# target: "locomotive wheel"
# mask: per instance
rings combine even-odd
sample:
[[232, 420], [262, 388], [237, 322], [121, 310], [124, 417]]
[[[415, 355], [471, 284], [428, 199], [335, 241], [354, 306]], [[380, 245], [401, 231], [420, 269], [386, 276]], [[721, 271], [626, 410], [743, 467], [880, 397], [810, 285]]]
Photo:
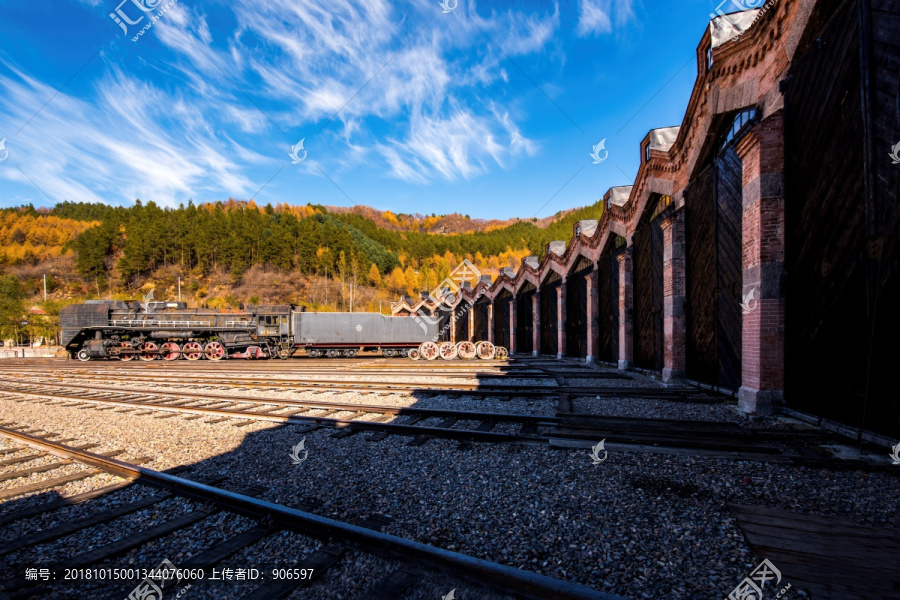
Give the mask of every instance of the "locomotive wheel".
[[87, 362], [91, 360], [89, 353], [86, 349], [82, 349], [77, 352], [76, 356], [79, 361], [83, 362]]
[[396, 356], [404, 358], [408, 356], [408, 350], [406, 349], [401, 349], [396, 351]]
[[439, 348], [439, 353], [442, 359], [447, 360], [451, 360], [457, 358], [458, 353], [457, 350], [457, 346], [450, 342], [442, 342]]
[[140, 360], [149, 361], [156, 359], [159, 354], [159, 348], [154, 342], [143, 342], [138, 348], [139, 353], [138, 356]]
[[322, 352], [316, 349], [311, 349], [307, 351], [307, 356], [311, 358], [318, 358], [322, 356]]
[[415, 349], [410, 349], [408, 352], [408, 357], [413, 360], [418, 360], [419, 358], [419, 350], [414, 348]]
[[496, 349], [494, 345], [489, 342], [483, 341], [476, 344], [476, 353], [480, 359], [489, 360], [494, 358], [496, 353]]
[[328, 358], [337, 358], [341, 355], [341, 351], [336, 349], [331, 349], [327, 350], [326, 354]]
[[502, 360], [508, 358], [509, 354], [508, 350], [504, 347], [498, 345], [495, 349], [495, 358]]
[[382, 353], [385, 357], [389, 358], [394, 356], [395, 355], [394, 350], [390, 349], [383, 349]]
[[457, 355], [461, 358], [465, 360], [470, 360], [476, 357], [476, 346], [474, 343], [467, 341], [462, 341], [457, 344], [456, 349]]
[[186, 360], [195, 361], [203, 357], [203, 350], [201, 345], [196, 342], [189, 342], [184, 344], [181, 351], [182, 355]]
[[358, 353], [358, 351], [354, 349], [343, 350], [343, 356], [348, 358], [352, 358], [356, 356]]
[[[133, 360], [136, 356], [131, 345], [129, 344], [122, 344], [120, 347], [120, 352], [119, 356], [120, 360], [125, 361], [129, 361]], [[122, 354], [122, 350], [128, 351], [123, 353]]]
[[435, 360], [439, 355], [439, 349], [438, 345], [434, 342], [425, 342], [420, 345], [418, 352], [419, 356], [427, 360]]
[[177, 343], [173, 342], [167, 342], [162, 344], [159, 352], [163, 359], [167, 361], [177, 360], [181, 355], [181, 349]]
[[223, 359], [226, 355], [225, 349], [220, 342], [208, 342], [204, 348], [203, 352], [207, 359], [216, 361]]

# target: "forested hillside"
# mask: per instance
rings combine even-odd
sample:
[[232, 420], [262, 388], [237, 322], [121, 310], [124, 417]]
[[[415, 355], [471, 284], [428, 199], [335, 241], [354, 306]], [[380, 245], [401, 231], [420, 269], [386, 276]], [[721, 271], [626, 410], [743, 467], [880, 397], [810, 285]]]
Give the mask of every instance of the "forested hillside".
[[[438, 218], [384, 213], [374, 220], [365, 207], [336, 212], [319, 205], [257, 205], [253, 202], [229, 200], [212, 204], [188, 205], [172, 209], [138, 201], [130, 207], [64, 202], [51, 209], [17, 208], [0, 210], [0, 268], [6, 273], [5, 284], [20, 301], [11, 308], [4, 303], [3, 336], [10, 336], [16, 310], [43, 299], [43, 275], [48, 275], [48, 299], [62, 304], [94, 297], [134, 298], [155, 288], [155, 298], [176, 298], [180, 278], [182, 297], [189, 302], [217, 307], [235, 306], [243, 302], [288, 302], [306, 305], [315, 310], [350, 310], [351, 296], [354, 310], [379, 310], [401, 294], [432, 289], [465, 257], [485, 273], [496, 274], [501, 267], [518, 266], [525, 255], [542, 255], [546, 243], [556, 239], [569, 240], [574, 222], [581, 219], [601, 217], [602, 202], [539, 222], [515, 220], [508, 226], [451, 215]], [[423, 230], [452, 228], [465, 233], [428, 233]], [[379, 221], [396, 219], [397, 226], [386, 227]]]

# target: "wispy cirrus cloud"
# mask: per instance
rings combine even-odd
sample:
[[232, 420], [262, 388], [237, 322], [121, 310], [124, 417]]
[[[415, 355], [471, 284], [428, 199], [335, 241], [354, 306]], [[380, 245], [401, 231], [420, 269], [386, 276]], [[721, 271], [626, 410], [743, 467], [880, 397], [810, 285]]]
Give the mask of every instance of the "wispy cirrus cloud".
[[[140, 198], [170, 205], [191, 195], [211, 190], [210, 182], [214, 181], [239, 193], [248, 191], [251, 187], [249, 180], [240, 174], [240, 168], [230, 157], [232, 152], [240, 155], [245, 163], [258, 162], [265, 159], [230, 140], [223, 144], [201, 112], [182, 100], [113, 68], [96, 86], [96, 99], [89, 102], [61, 93], [54, 98], [52, 110], [43, 110], [11, 141], [15, 149], [13, 167], [0, 171], [0, 177], [25, 185], [33, 184], [53, 202], [68, 200], [100, 202], [125, 202]], [[25, 123], [55, 90], [15, 69], [0, 71], [0, 112], [15, 122]]]
[[584, 37], [593, 35], [611, 33], [614, 26], [620, 27], [634, 19], [633, 0], [579, 0], [579, 18], [576, 28], [576, 33], [580, 36]]
[[[516, 106], [519, 94], [506, 98], [511, 61], [539, 55], [554, 45], [560, 26], [559, 5], [546, 12], [479, 10], [474, 1], [461, 2], [459, 14], [442, 15], [436, 3], [412, 0], [407, 5], [383, 0], [239, 0], [227, 5], [174, 4], [135, 48], [139, 53], [152, 46], [152, 61], [143, 53], [126, 69], [123, 56], [105, 50], [93, 80], [76, 93], [61, 92], [11, 145], [35, 184], [53, 200], [125, 202], [139, 197], [172, 206], [189, 196], [250, 197], [286, 160], [285, 149], [302, 137], [317, 150], [301, 171], [320, 177], [315, 167], [340, 170], [369, 169], [407, 183], [467, 180], [510, 166], [517, 158], [535, 155], [540, 145], [522, 131], [527, 115]], [[22, 122], [56, 90], [20, 70], [0, 69], [0, 118]], [[0, 177], [26, 185], [20, 171], [6, 168]], [[235, 24], [227, 29], [210, 26], [224, 21]], [[33, 176], [25, 164], [40, 165]]]
[[[182, 54], [184, 71], [198, 68], [219, 78], [209, 67], [211, 61], [242, 83], [258, 82], [255, 92], [286, 108], [275, 117], [284, 127], [295, 128], [312, 123], [321, 126], [334, 117], [341, 125], [332, 128], [349, 144], [370, 144], [376, 153], [352, 153], [358, 159], [380, 155], [387, 163], [387, 173], [404, 181], [422, 183], [437, 175], [445, 179], [470, 178], [488, 171], [488, 158], [502, 166], [504, 160], [530, 152], [537, 146], [525, 138], [508, 115], [501, 121], [492, 110], [470, 107], [462, 113], [452, 113], [460, 98], [509, 77], [500, 65], [504, 54], [521, 55], [541, 51], [559, 26], [559, 8], [546, 16], [509, 11], [480, 17], [473, 2], [466, 6], [468, 19], [435, 21], [434, 6], [418, 3], [404, 16], [389, 2], [334, 2], [269, 0], [262, 11], [259, 2], [240, 1], [232, 7], [240, 28], [229, 41], [230, 53], [212, 47], [189, 30], [161, 29], [161, 41]], [[373, 120], [392, 124], [390, 140], [372, 136]], [[453, 61], [452, 53], [474, 46], [480, 51], [475, 60]]]

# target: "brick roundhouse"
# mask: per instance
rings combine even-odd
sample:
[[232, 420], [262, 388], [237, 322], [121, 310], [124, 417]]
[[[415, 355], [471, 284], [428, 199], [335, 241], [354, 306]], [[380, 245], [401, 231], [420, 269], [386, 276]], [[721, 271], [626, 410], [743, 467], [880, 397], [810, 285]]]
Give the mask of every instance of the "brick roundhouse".
[[[681, 126], [651, 130], [640, 143], [641, 164], [634, 185], [608, 189], [601, 219], [578, 222], [571, 242], [550, 242], [542, 259], [527, 257], [518, 270], [505, 269], [498, 278], [483, 277], [474, 289], [467, 287], [455, 311], [467, 314], [449, 329], [452, 339], [488, 339], [517, 353], [579, 357], [654, 372], [667, 382], [696, 381], [735, 393], [743, 411], [769, 415], [784, 406], [900, 437], [900, 386], [892, 371], [900, 354], [898, 262], [900, 166], [890, 156], [900, 137], [900, 2], [885, 0], [774, 0], [763, 9], [712, 18], [696, 50], [698, 76]], [[433, 301], [424, 296], [414, 302], [408, 297], [392, 305], [396, 315], [435, 310]]]

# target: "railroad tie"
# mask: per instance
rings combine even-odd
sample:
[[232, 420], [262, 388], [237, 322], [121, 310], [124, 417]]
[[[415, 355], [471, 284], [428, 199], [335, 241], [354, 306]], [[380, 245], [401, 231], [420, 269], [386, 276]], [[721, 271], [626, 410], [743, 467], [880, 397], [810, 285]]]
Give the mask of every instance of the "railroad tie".
[[414, 570], [409, 566], [403, 566], [393, 571], [383, 579], [377, 583], [365, 593], [361, 596], [369, 600], [392, 600], [403, 597], [407, 589], [420, 580], [422, 576], [421, 572]]
[[41, 491], [69, 483], [89, 478], [101, 473], [101, 470], [93, 469], [63, 476], [26, 485], [4, 490], [0, 490], [0, 501], [17, 496], [26, 494], [37, 491]]
[[[331, 567], [339, 562], [347, 551], [348, 547], [338, 543], [332, 543], [313, 552], [302, 560], [296, 567], [300, 568], [313, 569], [312, 576], [308, 579], [300, 580], [276, 581], [265, 583], [243, 597], [242, 600], [277, 600], [284, 597], [296, 589], [306, 587], [319, 578]], [[379, 531], [392, 520], [387, 517], [373, 514], [360, 522], [358, 526]]]
[[26, 456], [13, 458], [0, 461], [0, 467], [8, 466], [25, 462], [28, 462], [48, 455], [44, 452], [39, 452], [39, 453]]
[[[47, 472], [67, 465], [74, 464], [69, 460], [62, 461], [28, 468], [10, 472], [0, 475], [0, 482], [29, 476], [33, 474]], [[98, 453], [103, 456], [112, 457], [122, 454], [124, 450], [116, 450], [108, 452]], [[39, 457], [36, 455], [33, 457], [28, 457], [33, 459]], [[96, 444], [91, 445], [95, 446]]]
[[0, 517], [0, 528], [19, 520], [25, 519], [44, 514], [56, 510], [81, 503], [122, 489], [129, 486], [134, 482], [127, 480], [97, 489], [71, 496], [63, 497], [47, 502], [15, 510]]
[[343, 439], [354, 435], [360, 432], [360, 430], [351, 428], [353, 427], [344, 427], [335, 432], [330, 435], [331, 438], [336, 439]]
[[91, 515], [85, 518], [74, 521], [65, 521], [57, 526], [35, 532], [31, 532], [26, 536], [22, 536], [5, 544], [0, 550], [0, 556], [8, 554], [19, 549], [45, 543], [87, 528], [106, 523], [120, 517], [148, 507], [173, 497], [170, 493], [157, 494], [132, 502], [120, 505]]
[[24, 469], [23, 469], [2, 474], [0, 474], [0, 482], [4, 482], [10, 480], [29, 476], [33, 474], [41, 473], [57, 469], [72, 464], [72, 461], [68, 460], [58, 462]]
[[537, 430], [537, 425], [533, 423], [523, 423], [520, 428], [519, 435], [533, 435]]
[[[87, 566], [120, 555], [154, 540], [194, 524], [216, 513], [219, 509], [207, 506], [202, 507], [126, 537], [105, 545], [97, 547], [67, 559], [64, 563], [66, 567], [75, 568]], [[55, 570], [62, 572], [63, 568], [60, 564]], [[13, 579], [13, 584], [18, 583]]]

